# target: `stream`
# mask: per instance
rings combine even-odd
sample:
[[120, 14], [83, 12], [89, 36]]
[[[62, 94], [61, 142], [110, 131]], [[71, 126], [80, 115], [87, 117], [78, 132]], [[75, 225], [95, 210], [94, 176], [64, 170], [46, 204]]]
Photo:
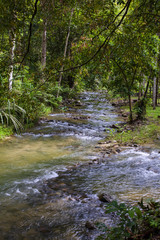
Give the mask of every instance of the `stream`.
[[105, 138], [108, 130], [114, 124], [121, 122], [114, 108], [106, 99], [106, 93], [100, 93], [86, 92], [80, 95], [80, 99], [74, 106], [70, 107], [62, 113], [50, 114], [46, 119], [42, 120], [38, 126], [21, 135], [16, 135], [10, 140], [0, 144], [0, 207], [1, 211], [0, 220], [0, 239], [15, 240], [37, 240], [43, 239], [58, 240], [94, 240], [99, 233], [97, 229], [91, 230], [87, 229], [85, 225], [87, 221], [94, 222], [104, 222], [109, 225], [114, 224], [114, 219], [105, 215], [104, 210], [98, 196], [101, 193], [106, 193], [121, 202], [128, 202], [134, 204], [137, 200], [151, 198], [160, 200], [160, 153], [158, 147], [153, 148], [147, 147], [145, 149], [130, 147], [119, 153], [112, 156], [104, 155], [101, 162], [102, 154], [94, 147]]

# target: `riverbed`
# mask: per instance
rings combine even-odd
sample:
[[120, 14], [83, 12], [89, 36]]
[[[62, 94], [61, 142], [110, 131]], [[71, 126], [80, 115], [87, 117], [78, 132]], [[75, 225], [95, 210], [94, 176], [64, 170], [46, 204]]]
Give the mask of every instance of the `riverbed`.
[[114, 224], [114, 219], [106, 216], [98, 195], [103, 192], [108, 194], [114, 199], [124, 202], [134, 203], [142, 198], [154, 198], [159, 200], [160, 192], [160, 154], [158, 148], [147, 148], [143, 149], [135, 147], [127, 148], [123, 151], [117, 154], [109, 156], [105, 153], [102, 158], [101, 153], [97, 151], [95, 147], [97, 143], [105, 138], [111, 126], [121, 122], [114, 108], [108, 101], [105, 93], [98, 93], [86, 92], [79, 96], [80, 100], [70, 106], [63, 112], [51, 114], [45, 119], [40, 121], [39, 125], [27, 132], [20, 135], [16, 135], [10, 140], [0, 145], [0, 204], [1, 212], [0, 239], [41, 239], [76, 240], [95, 239], [98, 234], [97, 230], [88, 230], [85, 225], [87, 221], [96, 222], [94, 221], [104, 222], [109, 225]]

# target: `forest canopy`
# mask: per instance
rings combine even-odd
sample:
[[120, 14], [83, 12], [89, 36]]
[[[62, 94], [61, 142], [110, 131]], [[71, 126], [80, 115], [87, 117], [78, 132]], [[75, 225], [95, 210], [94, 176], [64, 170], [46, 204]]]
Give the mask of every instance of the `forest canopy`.
[[[8, 118], [13, 117], [10, 121], [19, 127], [23, 115], [23, 123], [30, 123], [35, 121], [47, 107], [56, 108], [64, 99], [75, 95], [75, 93], [85, 90], [105, 89], [128, 100], [130, 109], [130, 120], [132, 120], [132, 96], [138, 93], [139, 99], [137, 106], [137, 114], [139, 118], [143, 117], [147, 100], [148, 89], [152, 89], [154, 97], [153, 104], [155, 106], [157, 102], [157, 98], [159, 77], [159, 56], [160, 2], [156, 0], [100, 0], [87, 0], [81, 1], [69, 0], [2, 0], [0, 2], [0, 76], [0, 115], [1, 123], [8, 123]], [[10, 115], [6, 112], [9, 107]], [[15, 111], [16, 106], [19, 111]]]

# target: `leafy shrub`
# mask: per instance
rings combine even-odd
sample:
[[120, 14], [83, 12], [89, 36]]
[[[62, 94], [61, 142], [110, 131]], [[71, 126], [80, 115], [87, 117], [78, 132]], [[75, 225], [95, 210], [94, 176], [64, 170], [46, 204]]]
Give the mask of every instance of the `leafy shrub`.
[[126, 204], [122, 203], [118, 204], [117, 201], [113, 201], [107, 205], [106, 212], [107, 213], [114, 213], [116, 218], [118, 218], [118, 222], [116, 226], [111, 228], [105, 228], [105, 233], [97, 238], [98, 239], [115, 240], [117, 239], [122, 240], [126, 239], [130, 240], [133, 239], [137, 240], [150, 239], [159, 239], [158, 236], [160, 236], [160, 203], [155, 201], [151, 200], [146, 204], [145, 205], [142, 198], [141, 202], [139, 202], [137, 206], [127, 206]]
[[146, 98], [142, 98], [142, 99], [137, 101], [134, 106], [134, 110], [137, 116], [137, 119], [143, 120], [146, 114], [147, 99]]
[[0, 126], [0, 140], [4, 139], [4, 138], [9, 136], [13, 134], [13, 130], [10, 128], [12, 127]]

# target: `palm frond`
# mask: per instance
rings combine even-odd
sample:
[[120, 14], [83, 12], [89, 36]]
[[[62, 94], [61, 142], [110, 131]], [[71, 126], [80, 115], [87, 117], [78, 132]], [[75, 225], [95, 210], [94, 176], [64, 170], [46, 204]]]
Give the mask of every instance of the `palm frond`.
[[9, 125], [13, 125], [16, 131], [17, 132], [18, 132], [23, 129], [23, 125], [22, 124], [17, 118], [21, 116], [19, 115], [22, 115], [22, 119], [24, 119], [24, 115], [26, 114], [26, 111], [22, 108], [16, 104], [15, 103], [14, 99], [12, 104], [9, 99], [8, 102], [7, 106], [4, 106], [0, 108], [0, 120], [1, 124], [7, 124], [7, 126]]

